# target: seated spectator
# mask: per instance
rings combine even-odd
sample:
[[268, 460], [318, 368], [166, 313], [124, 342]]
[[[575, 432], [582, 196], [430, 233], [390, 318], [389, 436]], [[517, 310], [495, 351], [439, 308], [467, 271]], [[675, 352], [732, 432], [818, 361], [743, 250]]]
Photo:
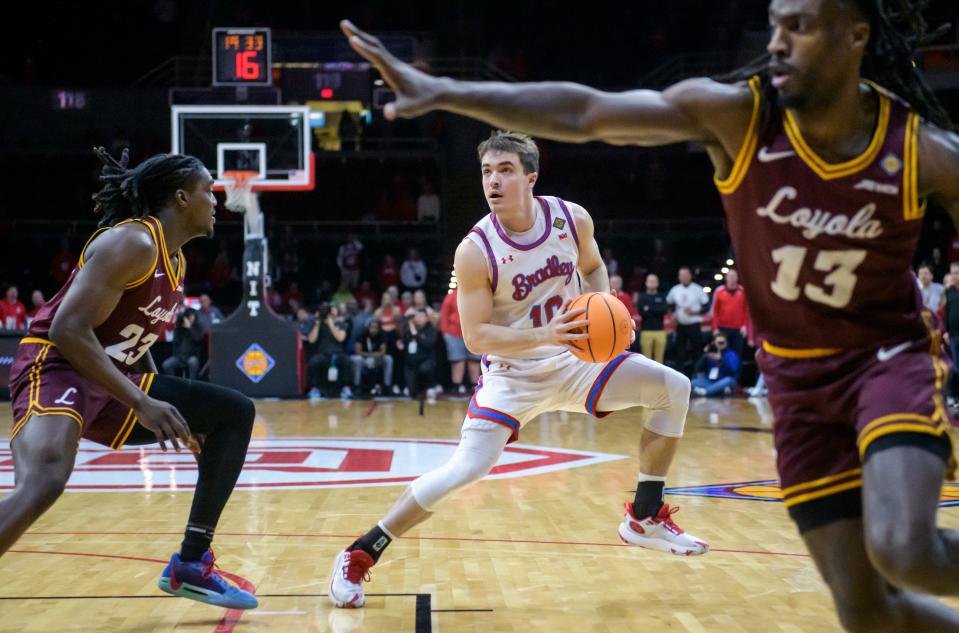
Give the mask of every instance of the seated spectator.
[[374, 312], [373, 301], [367, 298], [360, 302], [362, 309], [354, 310], [351, 316], [351, 332], [357, 337], [366, 332], [370, 324], [374, 319]]
[[700, 396], [730, 395], [734, 392], [740, 363], [739, 356], [729, 346], [727, 338], [721, 334], [716, 336], [712, 342], [706, 346], [705, 352], [696, 363], [695, 370], [695, 376], [691, 382], [694, 394]]
[[198, 374], [200, 365], [200, 357], [203, 351], [203, 343], [204, 333], [197, 320], [197, 311], [191, 308], [186, 308], [178, 317], [173, 336], [173, 354], [162, 363], [163, 373], [195, 380]]
[[436, 360], [435, 359], [436, 332], [425, 309], [421, 309], [416, 311], [412, 318], [408, 321], [404, 339], [398, 343], [399, 350], [405, 351], [406, 393], [414, 398], [421, 399], [422, 394], [435, 383]]
[[309, 396], [311, 400], [319, 400], [324, 393], [328, 396], [338, 390], [343, 398], [352, 397], [352, 390], [346, 382], [349, 365], [349, 356], [344, 349], [344, 344], [349, 334], [349, 323], [341, 318], [337, 305], [323, 304], [316, 313], [313, 327], [308, 336], [307, 343], [316, 344], [316, 351], [308, 362], [308, 382], [310, 387]]
[[351, 357], [353, 372], [353, 385], [358, 392], [362, 384], [362, 373], [363, 369], [378, 371], [382, 368], [382, 382], [378, 379], [371, 391], [373, 396], [383, 394], [384, 386], [387, 391], [392, 387], [393, 363], [393, 357], [387, 354], [387, 342], [382, 332], [378, 321], [373, 320], [366, 331], [358, 337], [354, 345], [354, 353]]
[[26, 328], [26, 321], [27, 311], [23, 303], [18, 300], [18, 287], [11, 285], [6, 290], [4, 300], [0, 300], [0, 328], [10, 330], [21, 330]]
[[425, 263], [421, 258], [417, 249], [409, 249], [408, 258], [402, 264], [400, 270], [400, 277], [403, 285], [409, 290], [413, 290], [423, 287], [427, 279], [428, 273]]

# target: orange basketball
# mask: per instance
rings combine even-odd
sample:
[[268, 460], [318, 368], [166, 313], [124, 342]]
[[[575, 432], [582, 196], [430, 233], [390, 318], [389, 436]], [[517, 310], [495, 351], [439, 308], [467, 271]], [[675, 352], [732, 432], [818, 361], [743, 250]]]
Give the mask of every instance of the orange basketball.
[[599, 292], [589, 292], [581, 295], [570, 304], [568, 310], [583, 308], [587, 311], [575, 320], [588, 320], [586, 328], [589, 338], [570, 342], [574, 349], [573, 354], [584, 361], [598, 363], [607, 362], [625, 351], [630, 346], [633, 321], [625, 305], [612, 294]]

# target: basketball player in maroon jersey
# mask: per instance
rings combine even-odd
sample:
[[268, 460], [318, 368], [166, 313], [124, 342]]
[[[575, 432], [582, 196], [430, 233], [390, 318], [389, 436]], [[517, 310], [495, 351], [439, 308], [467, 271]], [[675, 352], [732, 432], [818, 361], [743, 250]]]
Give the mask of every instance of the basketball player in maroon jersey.
[[386, 117], [411, 117], [439, 108], [538, 136], [573, 142], [594, 141], [649, 146], [688, 141], [703, 143], [713, 163], [754, 320], [764, 345], [758, 356], [776, 418], [777, 462], [785, 503], [833, 596], [842, 625], [849, 631], [959, 631], [959, 614], [922, 594], [959, 595], [959, 533], [937, 529], [936, 517], [942, 481], [954, 466], [943, 393], [947, 370], [929, 314], [923, 311], [910, 266], [927, 200], [959, 216], [959, 139], [911, 60], [924, 28], [919, 3], [908, 0], [771, 0], [769, 11], [771, 34], [764, 60], [727, 81], [688, 79], [663, 91], [639, 90], [613, 94], [570, 83], [515, 84], [459, 81], [429, 76], [394, 58], [377, 39], [344, 20], [341, 27], [355, 50], [374, 64], [398, 95], [386, 109]]
[[181, 551], [173, 555], [158, 584], [168, 593], [227, 608], [254, 608], [258, 602], [252, 594], [231, 585], [216, 571], [210, 543], [219, 518], [243, 466], [255, 414], [253, 403], [240, 393], [219, 386], [157, 374], [149, 349], [182, 307], [185, 260], [180, 246], [196, 236], [212, 236], [214, 221], [213, 179], [195, 157], [167, 154], [155, 156], [130, 169], [126, 149], [119, 162], [99, 147], [104, 187], [93, 197], [103, 220], [80, 254], [79, 262], [61, 290], [38, 312], [16, 352], [10, 383], [14, 425], [10, 436], [17, 487], [0, 502], [0, 556], [59, 498], [72, 471], [80, 437], [114, 448], [157, 442], [165, 452], [167, 441], [179, 452], [181, 441], [197, 453], [198, 479]]

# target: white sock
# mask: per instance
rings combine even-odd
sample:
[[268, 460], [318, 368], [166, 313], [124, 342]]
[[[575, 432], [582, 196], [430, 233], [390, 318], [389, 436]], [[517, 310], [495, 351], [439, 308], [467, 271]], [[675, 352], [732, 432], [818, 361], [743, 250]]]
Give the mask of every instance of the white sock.
[[387, 529], [382, 521], [378, 521], [377, 526], [392, 540], [396, 540], [396, 537]]
[[640, 472], [638, 478], [638, 482], [653, 481], [666, 482], [666, 475], [652, 475]]

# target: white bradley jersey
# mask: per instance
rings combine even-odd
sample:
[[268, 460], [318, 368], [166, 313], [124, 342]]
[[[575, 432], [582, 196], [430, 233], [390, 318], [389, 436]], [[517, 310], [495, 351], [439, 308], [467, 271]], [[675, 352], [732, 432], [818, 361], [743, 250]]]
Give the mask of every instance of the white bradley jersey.
[[[581, 294], [581, 282], [577, 271], [579, 251], [579, 241], [573, 217], [565, 201], [555, 197], [535, 197], [538, 207], [533, 227], [524, 233], [509, 235], [492, 212], [479, 221], [465, 237], [477, 245], [486, 257], [490, 282], [493, 294], [493, 311], [490, 324], [518, 329], [530, 329], [546, 325], [568, 300], [574, 299]], [[507, 356], [489, 354], [485, 361], [516, 359], [539, 359], [552, 357], [567, 351], [564, 346], [546, 344]]]

